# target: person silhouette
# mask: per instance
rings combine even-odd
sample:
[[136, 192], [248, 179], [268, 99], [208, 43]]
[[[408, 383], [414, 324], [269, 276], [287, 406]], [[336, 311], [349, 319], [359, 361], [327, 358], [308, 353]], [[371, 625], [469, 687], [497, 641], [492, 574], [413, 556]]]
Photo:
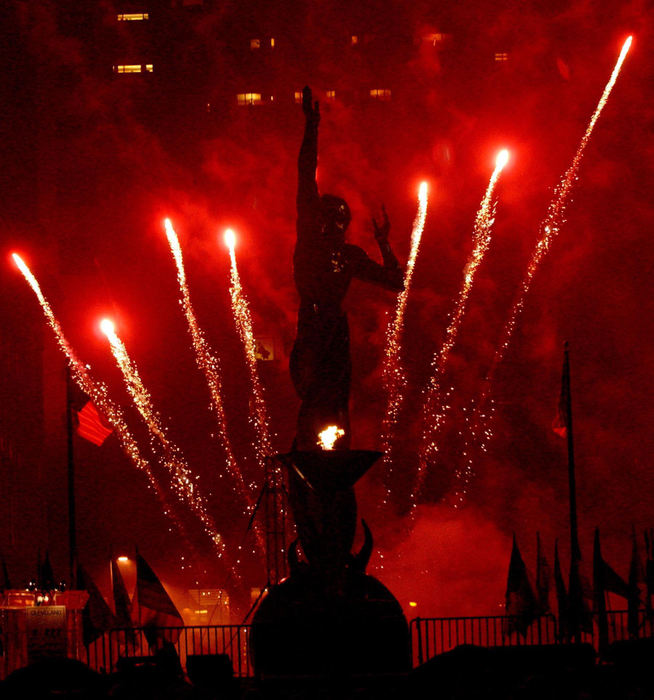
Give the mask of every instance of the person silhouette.
[[381, 225], [372, 218], [374, 234], [382, 256], [383, 265], [374, 261], [359, 247], [346, 242], [346, 232], [351, 219], [350, 210], [344, 199], [330, 194], [319, 194], [316, 178], [319, 114], [319, 102], [313, 102], [311, 88], [304, 87], [302, 103], [305, 120], [305, 130], [298, 161], [297, 217], [297, 236], [293, 259], [294, 279], [300, 299], [296, 339], [290, 356], [290, 373], [296, 391], [301, 401], [293, 450], [318, 450], [318, 434], [329, 425], [340, 427], [344, 432], [334, 445], [337, 449], [350, 449], [349, 399], [351, 376], [349, 329], [346, 315], [340, 307], [353, 277], [398, 292], [404, 288], [402, 271], [388, 241], [390, 221], [383, 205]]

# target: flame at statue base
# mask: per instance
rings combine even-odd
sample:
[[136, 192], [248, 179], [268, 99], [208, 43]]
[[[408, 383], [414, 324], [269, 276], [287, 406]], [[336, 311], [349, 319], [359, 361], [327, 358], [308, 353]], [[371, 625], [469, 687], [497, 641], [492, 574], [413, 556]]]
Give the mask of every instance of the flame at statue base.
[[357, 510], [354, 485], [382, 455], [378, 452], [359, 450], [293, 452], [276, 456], [287, 470], [289, 499], [306, 562], [300, 561], [295, 543], [289, 548], [290, 577], [271, 588], [255, 613], [250, 638], [255, 673], [259, 676], [324, 676], [358, 674], [401, 674], [409, 671], [411, 662], [408, 626], [400, 605], [388, 589], [365, 571], [373, 546], [371, 533], [364, 521], [365, 542], [359, 554], [351, 554], [356, 526]]

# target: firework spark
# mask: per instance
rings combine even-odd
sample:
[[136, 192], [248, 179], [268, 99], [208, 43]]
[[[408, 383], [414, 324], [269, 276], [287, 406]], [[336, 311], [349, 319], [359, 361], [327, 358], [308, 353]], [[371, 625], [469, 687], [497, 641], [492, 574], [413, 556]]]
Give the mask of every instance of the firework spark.
[[[222, 384], [220, 363], [218, 358], [211, 350], [203, 332], [200, 328], [193, 308], [187, 283], [181, 247], [176, 233], [169, 218], [164, 220], [164, 224], [168, 242], [176, 264], [178, 282], [181, 294], [181, 303], [188, 325], [198, 367], [205, 375], [212, 401], [211, 405], [217, 419], [219, 436], [224, 450], [226, 467], [236, 484], [239, 493], [246, 503], [248, 513], [252, 512], [254, 505], [251, 495], [257, 487], [254, 483], [246, 484], [233, 452], [227, 429], [226, 419], [222, 397]], [[259, 526], [256, 522], [254, 526], [258, 545], [264, 551], [264, 540]]]
[[235, 234], [231, 229], [227, 229], [224, 236], [224, 242], [228, 248], [231, 262], [230, 283], [230, 292], [232, 309], [239, 336], [243, 344], [252, 390], [252, 401], [250, 407], [250, 420], [255, 430], [256, 438], [253, 445], [258, 463], [265, 473], [266, 467], [266, 459], [273, 454], [272, 450], [268, 416], [263, 391], [258, 372], [256, 354], [256, 347], [249, 306], [242, 288], [235, 255], [236, 238]]
[[64, 334], [60, 325], [42, 291], [38, 282], [27, 265], [17, 253], [12, 254], [15, 263], [34, 292], [42, 308], [47, 322], [54, 334], [59, 347], [66, 357], [72, 378], [80, 389], [91, 399], [96, 407], [111, 425], [124, 452], [136, 467], [148, 477], [148, 488], [153, 489], [161, 502], [164, 514], [172, 521], [180, 533], [187, 539], [183, 526], [167, 503], [165, 495], [147, 460], [142, 456], [135, 440], [127, 427], [121, 410], [109, 397], [107, 388], [103, 383], [93, 379], [87, 366], [80, 361]]
[[207, 511], [205, 500], [200, 492], [197, 477], [193, 477], [178, 447], [171, 442], [167, 435], [159, 415], [153, 405], [151, 397], [140, 377], [137, 367], [130, 357], [124, 345], [116, 333], [114, 325], [108, 318], [101, 321], [100, 328], [109, 341], [112, 353], [122, 373], [128, 390], [139, 413], [146, 424], [152, 436], [156, 438], [162, 450], [160, 461], [172, 477], [172, 489], [179, 501], [186, 504], [200, 521], [206, 533], [209, 537], [219, 558], [225, 555], [225, 546], [212, 518]]
[[383, 381], [387, 396], [386, 408], [383, 419], [381, 441], [386, 477], [386, 486], [381, 505], [387, 505], [391, 496], [390, 480], [392, 471], [391, 444], [394, 430], [397, 423], [404, 397], [404, 392], [407, 382], [406, 374], [401, 357], [401, 342], [404, 325], [404, 315], [416, 260], [426, 219], [428, 200], [428, 186], [426, 182], [422, 182], [419, 188], [418, 199], [418, 210], [412, 227], [410, 251], [404, 275], [404, 288], [398, 296], [394, 316], [387, 326], [386, 335], [385, 353], [383, 365]]
[[476, 273], [490, 245], [495, 209], [493, 194], [501, 172], [508, 162], [509, 154], [504, 148], [497, 154], [495, 167], [476, 215], [473, 231], [473, 249], [465, 265], [462, 284], [445, 335], [445, 339], [440, 349], [432, 359], [432, 373], [425, 394], [422, 412], [422, 421], [423, 427], [419, 451], [418, 467], [413, 489], [410, 495], [411, 508], [414, 509], [429, 466], [438, 451], [438, 433], [442, 427], [445, 416], [450, 408], [448, 404], [452, 391], [452, 387], [443, 394], [441, 383], [442, 377], [447, 361], [454, 346], [465, 313], [467, 301], [471, 291]]
[[[492, 387], [492, 380], [508, 349], [534, 277], [541, 263], [549, 251], [553, 240], [559, 234], [561, 227], [565, 221], [564, 217], [570, 194], [576, 180], [585, 150], [590, 140], [593, 130], [610, 95], [632, 43], [630, 35], [624, 43], [609, 80], [606, 85], [570, 165], [563, 175], [555, 189], [545, 217], [540, 223], [538, 240], [529, 262], [526, 273], [502, 331], [500, 342], [495, 352], [485, 386], [477, 403], [474, 425], [475, 434], [480, 436], [479, 446], [484, 450], [492, 436], [492, 424], [494, 413], [492, 401], [490, 408], [486, 409]], [[464, 496], [472, 474], [472, 468], [468, 468], [461, 480], [460, 492]]]

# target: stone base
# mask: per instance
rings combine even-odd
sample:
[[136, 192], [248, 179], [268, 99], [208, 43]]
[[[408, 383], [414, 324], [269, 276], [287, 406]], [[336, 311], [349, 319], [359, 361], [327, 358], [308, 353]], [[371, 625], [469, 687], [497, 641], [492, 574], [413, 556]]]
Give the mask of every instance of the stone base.
[[401, 606], [387, 588], [372, 576], [349, 571], [341, 592], [329, 591], [307, 569], [273, 587], [261, 603], [253, 619], [249, 642], [255, 673], [259, 677], [282, 676], [322, 676], [337, 677], [372, 674], [392, 674], [409, 672], [411, 665], [409, 631]]

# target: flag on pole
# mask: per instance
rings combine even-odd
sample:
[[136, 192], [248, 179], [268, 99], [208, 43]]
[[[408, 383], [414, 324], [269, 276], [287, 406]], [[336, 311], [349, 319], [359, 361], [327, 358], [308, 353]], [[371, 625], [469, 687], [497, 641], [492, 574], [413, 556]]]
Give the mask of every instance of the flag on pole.
[[158, 646], [160, 642], [166, 640], [174, 643], [179, 636], [179, 630], [164, 630], [160, 628], [183, 626], [183, 619], [156, 574], [142, 556], [137, 552], [136, 557], [137, 570], [136, 595], [140, 625], [144, 627], [144, 632], [148, 643], [151, 647]]
[[633, 639], [638, 638], [639, 622], [639, 609], [641, 600], [639, 584], [644, 580], [644, 576], [639, 554], [635, 530], [632, 532], [632, 553], [630, 565], [628, 586], [629, 590], [628, 603], [628, 629], [629, 637]]
[[101, 446], [113, 430], [109, 425], [106, 420], [98, 411], [93, 402], [89, 400], [82, 409], [76, 412], [77, 418], [77, 434], [96, 445]]
[[508, 632], [517, 631], [525, 637], [528, 628], [537, 616], [537, 602], [529, 578], [528, 573], [517, 544], [516, 538], [514, 533], [512, 550], [507, 581], [506, 596], [506, 613], [509, 617], [508, 624]]
[[83, 567], [78, 564], [77, 569], [77, 589], [88, 591], [89, 597], [82, 612], [83, 640], [84, 645], [88, 647], [93, 642], [109, 630], [116, 627], [116, 619], [93, 580]]

